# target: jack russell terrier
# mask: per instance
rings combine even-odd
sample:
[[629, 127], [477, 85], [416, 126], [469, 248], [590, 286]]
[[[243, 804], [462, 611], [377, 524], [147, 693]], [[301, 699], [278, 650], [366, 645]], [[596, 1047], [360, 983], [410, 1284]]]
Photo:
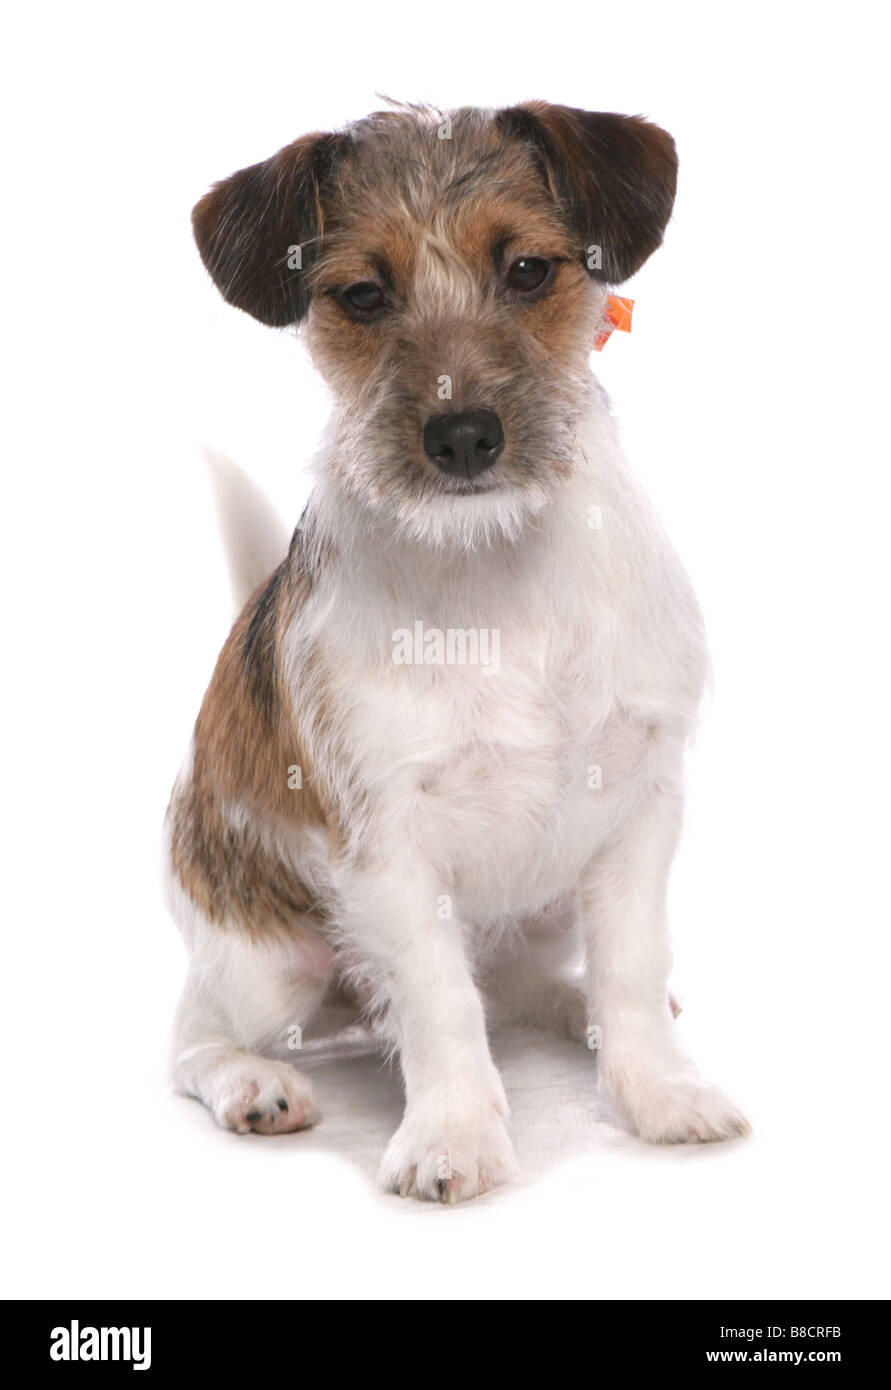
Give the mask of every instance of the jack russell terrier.
[[314, 467], [314, 490], [286, 552], [251, 532], [243, 490], [228, 529], [246, 529], [239, 560], [243, 607], [217, 662], [166, 816], [170, 904], [191, 956], [172, 1047], [175, 1088], [206, 1103], [222, 1127], [271, 1135], [311, 1125], [317, 1113], [311, 1083], [293, 1065], [295, 1041], [326, 1002], [349, 999], [399, 1057], [406, 1112], [382, 1159], [382, 1183], [401, 1194], [455, 1202], [507, 1181], [515, 1171], [504, 1088], [489, 1051], [486, 1016], [548, 1022], [588, 1042], [600, 1081], [645, 1141], [722, 1141], [748, 1130], [736, 1106], [699, 1077], [677, 1037], [668, 990], [667, 880], [681, 825], [684, 748], [693, 729], [709, 665], [700, 613], [686, 573], [624, 462], [606, 397], [588, 368], [592, 343], [608, 316], [609, 288], [629, 278], [661, 243], [675, 194], [677, 163], [672, 137], [643, 119], [536, 102], [497, 111], [395, 107], [334, 134], [311, 134], [213, 186], [192, 215], [203, 264], [226, 300], [271, 327], [303, 326], [311, 356], [334, 396], [334, 413]]

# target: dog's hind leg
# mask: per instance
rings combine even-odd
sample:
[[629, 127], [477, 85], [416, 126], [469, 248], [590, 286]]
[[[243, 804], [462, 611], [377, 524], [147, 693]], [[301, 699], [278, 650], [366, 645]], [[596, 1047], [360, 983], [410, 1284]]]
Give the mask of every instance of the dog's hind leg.
[[192, 951], [186, 982], [175, 1020], [170, 1071], [175, 1090], [203, 1101], [223, 1127], [242, 1133], [276, 1134], [306, 1127], [317, 1117], [312, 1083], [286, 1058], [298, 1055], [303, 1030], [327, 991], [334, 955], [321, 939], [309, 932], [257, 941], [236, 930], [218, 927], [199, 920], [190, 934]]

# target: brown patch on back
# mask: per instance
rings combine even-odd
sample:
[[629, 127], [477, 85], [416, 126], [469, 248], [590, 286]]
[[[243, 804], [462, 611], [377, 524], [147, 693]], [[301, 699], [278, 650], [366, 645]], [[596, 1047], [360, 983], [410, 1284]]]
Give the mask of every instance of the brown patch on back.
[[[175, 789], [168, 812], [173, 869], [188, 895], [209, 920], [226, 925], [238, 925], [254, 933], [293, 929], [321, 919], [320, 909], [294, 869], [276, 850], [276, 843], [290, 831], [312, 825], [327, 828], [333, 821], [320, 788], [315, 784], [280, 670], [281, 638], [289, 621], [308, 595], [311, 583], [298, 528], [287, 559], [245, 606], [222, 649], [195, 726], [193, 766], [186, 782]], [[302, 788], [288, 788], [289, 767], [301, 768]]]

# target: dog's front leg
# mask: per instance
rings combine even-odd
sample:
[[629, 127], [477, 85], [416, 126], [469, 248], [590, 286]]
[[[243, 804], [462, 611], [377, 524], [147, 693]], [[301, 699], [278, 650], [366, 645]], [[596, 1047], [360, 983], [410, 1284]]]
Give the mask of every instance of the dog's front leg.
[[586, 947], [586, 989], [591, 1026], [589, 1041], [598, 1052], [602, 1083], [620, 1104], [640, 1137], [652, 1142], [672, 1142], [721, 1140], [747, 1133], [748, 1124], [734, 1105], [716, 1089], [702, 1081], [682, 1047], [671, 1014], [667, 985], [671, 958], [666, 921], [667, 878], [677, 841], [681, 807], [679, 794], [655, 787], [648, 792], [638, 814], [623, 827], [592, 863], [581, 887], [582, 920]]
[[385, 1027], [398, 1052], [405, 1086], [406, 1108], [402, 1122], [387, 1148], [380, 1173], [383, 1185], [402, 1194], [452, 1202], [476, 1195], [513, 1177], [516, 1163], [505, 1125], [507, 1104], [502, 1084], [489, 1053], [482, 1003], [467, 962], [462, 924], [450, 915], [450, 903], [423, 874], [394, 872], [353, 881], [345, 895], [347, 932], [363, 966], [370, 971], [376, 1002], [382, 1010]]

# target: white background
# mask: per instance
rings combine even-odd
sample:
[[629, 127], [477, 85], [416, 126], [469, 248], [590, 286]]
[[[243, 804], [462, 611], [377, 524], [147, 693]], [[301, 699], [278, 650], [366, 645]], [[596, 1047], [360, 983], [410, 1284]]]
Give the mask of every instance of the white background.
[[[345, 3], [21, 6], [8, 34], [3, 86], [3, 324], [6, 334], [3, 501], [5, 761], [3, 1056], [4, 1276], [11, 1296], [544, 1298], [886, 1296], [888, 881], [888, 219], [884, 52], [879, 5], [550, 4]], [[755, 1136], [732, 1147], [656, 1154], [593, 1125], [587, 1151], [553, 1163], [519, 1189], [450, 1211], [378, 1196], [368, 1171], [324, 1135], [239, 1140], [216, 1129], [207, 1111], [167, 1093], [163, 1072], [166, 1033], [183, 971], [183, 951], [158, 897], [158, 836], [166, 798], [229, 618], [228, 592], [198, 446], [222, 446], [264, 485], [293, 523], [327, 404], [298, 344], [223, 305], [190, 241], [189, 209], [209, 183], [309, 130], [338, 125], [379, 105], [375, 95], [496, 106], [532, 97], [651, 116], [676, 136], [682, 161], [678, 201], [664, 247], [625, 290], [637, 300], [633, 336], [616, 335], [593, 363], [614, 400], [630, 459], [654, 496], [697, 585], [711, 633], [717, 687], [691, 766], [689, 818], [671, 895], [684, 1034], [704, 1067], [748, 1109]], [[381, 1127], [374, 1089], [349, 1118], [356, 1133]]]

